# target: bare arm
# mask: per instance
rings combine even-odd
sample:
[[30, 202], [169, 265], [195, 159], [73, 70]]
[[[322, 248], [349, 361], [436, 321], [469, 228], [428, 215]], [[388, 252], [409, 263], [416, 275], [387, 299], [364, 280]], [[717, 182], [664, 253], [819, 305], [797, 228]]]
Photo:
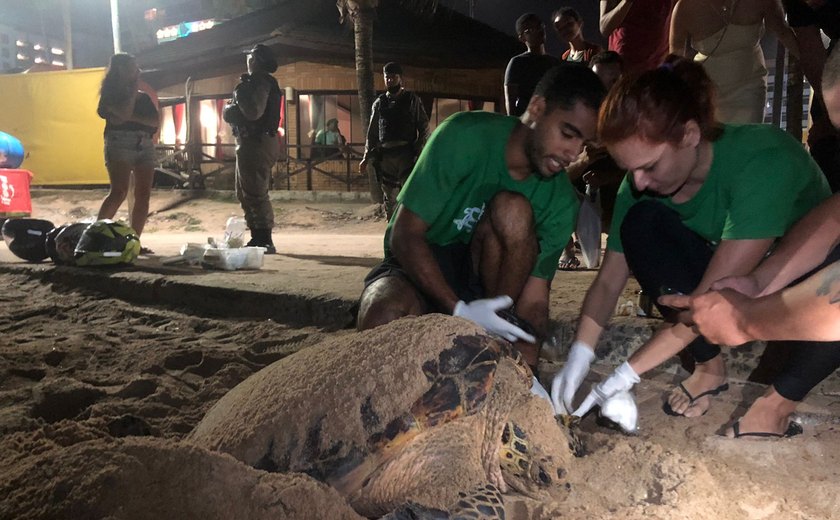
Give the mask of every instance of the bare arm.
[[377, 148], [379, 144], [379, 99], [377, 98], [372, 105], [371, 116], [367, 132], [363, 156], [359, 166], [360, 171], [364, 172], [371, 155]]
[[[748, 273], [759, 263], [772, 243], [772, 239], [757, 239], [753, 240], [724, 240], [718, 246], [700, 282], [692, 294], [701, 294], [708, 291], [713, 282], [726, 276], [736, 276]], [[646, 343], [630, 357], [629, 363], [638, 375], [658, 366], [679, 352], [698, 336], [688, 325], [677, 323], [661, 329]]]
[[632, 0], [600, 0], [600, 12], [599, 25], [600, 31], [603, 36], [608, 37], [615, 29], [619, 27], [630, 10], [633, 2]]
[[776, 293], [754, 299], [729, 288], [694, 296], [673, 296], [663, 297], [663, 303], [688, 310], [686, 318], [707, 340], [719, 344], [736, 346], [753, 340], [788, 340], [835, 341], [840, 340], [840, 262], [835, 262], [797, 285]]
[[548, 307], [550, 287], [550, 282], [546, 279], [530, 276], [527, 280], [520, 295], [515, 301], [515, 305], [517, 313], [520, 317], [524, 318], [536, 328], [538, 340], [546, 338], [548, 327]]
[[785, 19], [785, 15], [780, 0], [766, 0], [766, 5], [764, 17], [766, 26], [769, 31], [775, 34], [778, 39], [787, 49], [789, 53], [798, 59], [800, 56], [800, 51], [796, 36], [787, 23]]
[[505, 99], [505, 107], [507, 115], [512, 115], [512, 110], [515, 106], [516, 99], [518, 98], [519, 89], [517, 84], [513, 83], [504, 85]]
[[117, 104], [101, 96], [98, 106], [97, 113], [104, 119], [109, 120], [116, 124], [120, 124], [130, 120], [133, 113], [138, 91], [135, 89], [132, 94], [128, 96], [126, 100], [122, 103]]
[[799, 277], [810, 271], [822, 263], [830, 251], [840, 244], [840, 194], [835, 194], [807, 214], [788, 230], [776, 250], [759, 266], [751, 274], [758, 286], [761, 295], [766, 295], [782, 289]]
[[672, 12], [669, 40], [670, 53], [682, 56], [687, 56], [690, 36], [686, 24], [688, 15], [685, 0], [681, 0], [676, 3], [673, 13]]
[[623, 254], [608, 250], [594, 282], [588, 290], [583, 303], [579, 319], [575, 340], [581, 341], [594, 348], [614, 310], [619, 296], [623, 290], [629, 277], [630, 272]]
[[412, 280], [423, 292], [431, 297], [444, 309], [451, 313], [459, 299], [445, 280], [437, 263], [434, 258], [425, 236], [428, 226], [418, 215], [402, 205], [396, 215], [390, 239], [391, 250]]

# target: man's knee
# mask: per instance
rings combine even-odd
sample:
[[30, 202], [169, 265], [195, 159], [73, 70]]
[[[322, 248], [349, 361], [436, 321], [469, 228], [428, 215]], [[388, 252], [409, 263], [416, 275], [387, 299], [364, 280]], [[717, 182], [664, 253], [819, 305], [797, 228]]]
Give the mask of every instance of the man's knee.
[[521, 194], [508, 191], [504, 191], [496, 194], [490, 201], [486, 209], [487, 221], [496, 236], [503, 240], [521, 240], [535, 236], [535, 229], [532, 206], [529, 200]]
[[388, 276], [377, 280], [366, 287], [361, 295], [357, 320], [357, 330], [361, 331], [371, 329], [406, 316], [423, 314], [425, 310], [424, 306], [420, 300], [414, 287], [407, 281], [395, 276]]

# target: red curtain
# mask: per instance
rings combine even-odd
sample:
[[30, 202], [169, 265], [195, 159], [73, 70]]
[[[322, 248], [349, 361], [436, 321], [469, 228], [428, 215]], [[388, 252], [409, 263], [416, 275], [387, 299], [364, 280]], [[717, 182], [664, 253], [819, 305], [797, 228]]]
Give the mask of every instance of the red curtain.
[[175, 144], [182, 144], [180, 138], [180, 132], [183, 125], [184, 114], [185, 110], [185, 103], [180, 103], [173, 106], [173, 116], [175, 132]]

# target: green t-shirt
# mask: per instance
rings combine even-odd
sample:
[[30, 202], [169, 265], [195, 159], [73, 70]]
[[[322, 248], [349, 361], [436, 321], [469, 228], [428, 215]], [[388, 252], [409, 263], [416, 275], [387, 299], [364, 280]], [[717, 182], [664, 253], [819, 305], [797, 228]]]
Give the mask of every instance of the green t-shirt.
[[[535, 174], [520, 182], [511, 178], [505, 160], [505, 148], [511, 133], [518, 122], [516, 118], [488, 112], [475, 111], [456, 113], [439, 125], [425, 146], [412, 172], [398, 197], [398, 202], [417, 214], [429, 227], [425, 236], [429, 243], [443, 246], [458, 242], [469, 243], [487, 202], [500, 191], [519, 192], [531, 202], [540, 250], [532, 275], [544, 279], [552, 279], [557, 268], [557, 262], [574, 228], [579, 204], [573, 188], [564, 172], [560, 172], [551, 179], [545, 179]], [[385, 237], [385, 255], [390, 256], [388, 244], [392, 222], [388, 224]]]
[[[677, 212], [685, 226], [713, 244], [726, 240], [775, 238], [783, 235], [797, 220], [831, 194], [825, 177], [803, 146], [787, 133], [772, 125], [725, 125], [723, 135], [713, 143], [713, 161], [706, 179], [698, 192], [689, 201], [678, 204], [667, 197], [655, 199]], [[627, 175], [619, 188], [607, 248], [612, 251], [623, 252], [620, 236], [620, 226], [627, 212], [636, 202], [655, 198], [635, 191], [631, 175]]]

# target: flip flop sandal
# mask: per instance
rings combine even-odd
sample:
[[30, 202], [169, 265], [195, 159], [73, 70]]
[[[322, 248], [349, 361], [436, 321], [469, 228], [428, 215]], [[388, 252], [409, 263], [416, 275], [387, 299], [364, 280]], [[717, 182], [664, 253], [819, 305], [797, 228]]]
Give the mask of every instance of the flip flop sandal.
[[[692, 406], [700, 398], [706, 396], [716, 396], [730, 388], [727, 382], [713, 389], [701, 393], [696, 396], [692, 396], [687, 390], [681, 382], [678, 387], [689, 399], [689, 406]], [[663, 411], [668, 415], [675, 416], [684, 416], [684, 414], [675, 412], [667, 401], [662, 406]], [[704, 411], [702, 415], [705, 415], [706, 411]]]
[[562, 258], [559, 260], [558, 267], [559, 270], [568, 271], [577, 270], [580, 266], [580, 260], [575, 256], [567, 258]]
[[789, 438], [803, 433], [803, 429], [801, 425], [793, 421], [790, 421], [787, 428], [784, 433], [766, 432], [740, 432], [740, 419], [733, 424], [734, 439], [746, 437], [771, 438]]

